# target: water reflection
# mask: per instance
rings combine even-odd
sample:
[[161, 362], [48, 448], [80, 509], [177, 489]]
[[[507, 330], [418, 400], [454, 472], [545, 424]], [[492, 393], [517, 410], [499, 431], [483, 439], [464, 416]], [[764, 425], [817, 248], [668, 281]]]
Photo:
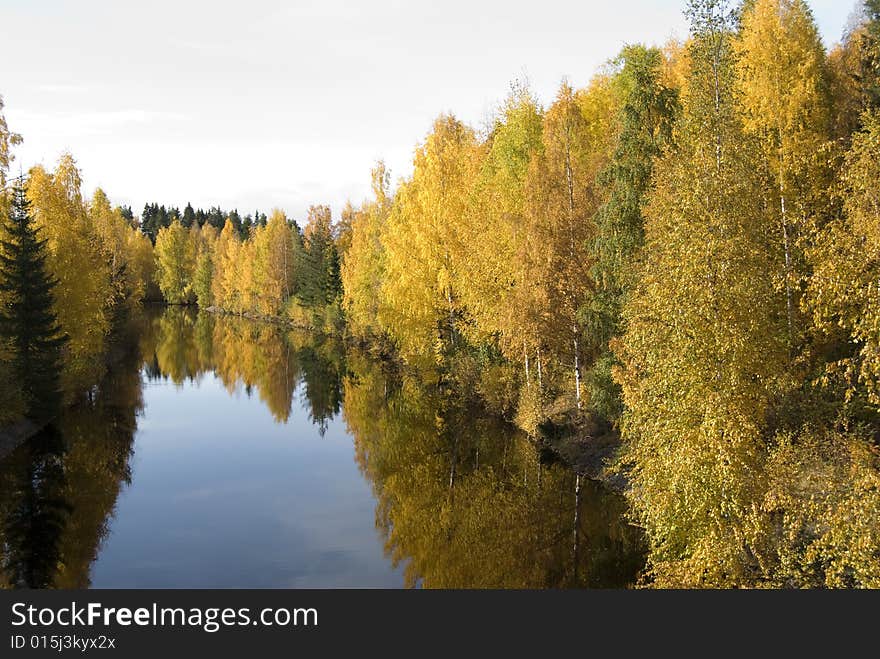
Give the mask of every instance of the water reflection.
[[0, 462], [0, 568], [3, 587], [84, 588], [90, 585], [90, 567], [100, 550], [121, 487], [130, 481], [130, 461], [137, 414], [142, 406], [138, 353], [127, 341], [115, 347], [117, 362], [92, 389], [85, 393], [53, 423]]
[[180, 308], [171, 308], [147, 321], [141, 344], [146, 363], [144, 371], [150, 380], [169, 380], [177, 385], [198, 380], [208, 371], [220, 378], [230, 394], [243, 390], [249, 395], [256, 392], [278, 422], [286, 422], [290, 418], [294, 394], [300, 384], [313, 421], [322, 429], [339, 412], [341, 403], [341, 375], [344, 369], [343, 349], [337, 341], [300, 332], [288, 332], [277, 325], [257, 322], [230, 316], [217, 316]]
[[345, 418], [354, 437], [357, 461], [372, 483], [378, 501], [376, 519], [386, 541], [386, 550], [393, 561], [406, 563], [406, 585], [440, 588], [481, 587], [549, 588], [570, 587], [621, 587], [631, 584], [644, 561], [640, 536], [622, 520], [623, 501], [594, 483], [581, 479], [563, 465], [549, 461], [521, 434], [496, 418], [481, 416], [478, 408], [453, 393], [427, 387], [409, 377], [396, 381], [376, 363], [349, 356], [350, 373], [345, 382]]
[[[640, 536], [623, 521], [623, 501], [553, 461], [503, 421], [483, 413], [467, 392], [454, 392], [402, 375], [332, 339], [321, 339], [273, 325], [175, 308], [145, 316], [134, 338], [115, 347], [114, 365], [103, 379], [53, 425], [0, 462], [2, 582], [11, 587], [88, 587], [99, 573], [98, 585], [131, 585], [117, 577], [143, 567], [138, 585], [274, 586], [283, 585], [400, 585], [430, 587], [605, 587], [631, 584], [644, 561]], [[254, 397], [271, 413], [276, 429], [251, 420], [246, 441], [222, 439], [224, 422], [202, 413], [218, 403], [217, 395]], [[278, 428], [292, 430], [302, 408], [322, 446], [329, 446], [329, 435], [346, 442], [338, 418], [341, 411], [360, 471], [372, 487], [374, 503], [350, 479], [360, 480], [345, 443], [320, 457], [320, 477], [312, 466], [316, 451], [300, 442], [277, 444]], [[368, 559], [376, 532], [352, 536], [356, 516], [362, 524], [372, 508], [386, 559], [396, 568], [375, 577], [383, 549]], [[200, 582], [190, 572], [219, 535], [228, 539], [215, 571]], [[144, 409], [144, 385], [175, 393]], [[163, 517], [163, 528], [152, 527], [167, 500], [185, 503]], [[136, 432], [140, 466], [133, 483], [131, 465]], [[238, 534], [263, 547], [259, 554], [246, 551]], [[231, 490], [231, 476], [247, 481], [247, 490]], [[201, 504], [193, 493], [214, 492], [212, 500]], [[141, 548], [144, 533], [157, 539], [148, 550]], [[150, 431], [136, 431], [139, 416], [149, 421]], [[376, 580], [358, 579], [357, 570], [373, 572]], [[198, 383], [217, 380], [227, 393]], [[129, 484], [132, 492], [123, 506], [118, 499]], [[222, 530], [213, 516], [222, 509]]]

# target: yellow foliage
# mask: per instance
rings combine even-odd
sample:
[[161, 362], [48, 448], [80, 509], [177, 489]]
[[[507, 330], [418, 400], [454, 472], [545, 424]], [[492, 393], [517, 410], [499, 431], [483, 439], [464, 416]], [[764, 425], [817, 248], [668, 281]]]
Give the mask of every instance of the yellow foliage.
[[241, 246], [240, 240], [231, 221], [228, 218], [216, 243], [214, 255], [214, 266], [212, 286], [214, 304], [223, 309], [231, 311], [239, 311], [241, 307], [237, 270]]
[[864, 130], [853, 137], [851, 150], [847, 155], [842, 177], [845, 194], [845, 217], [833, 221], [818, 235], [810, 251], [813, 273], [808, 285], [805, 305], [812, 313], [815, 326], [825, 332], [844, 331], [855, 348], [855, 353], [828, 365], [827, 374], [841, 373], [847, 383], [848, 396], [862, 392], [873, 405], [880, 405], [880, 305], [877, 298], [880, 293], [880, 199], [877, 194], [877, 182], [880, 178], [880, 112], [863, 115]]
[[365, 336], [379, 327], [379, 306], [380, 290], [385, 277], [385, 252], [382, 239], [392, 202], [388, 195], [389, 176], [384, 164], [381, 160], [372, 171], [372, 178], [374, 199], [364, 204], [361, 209], [352, 212], [350, 220], [350, 244], [345, 252], [341, 268], [341, 276], [344, 294], [343, 305], [350, 331], [355, 335]]
[[437, 351], [454, 344], [459, 328], [460, 305], [458, 299], [461, 259], [465, 249], [460, 231], [460, 221], [468, 211], [469, 190], [476, 170], [476, 139], [473, 131], [451, 116], [442, 116], [435, 121], [433, 130], [415, 154], [413, 177], [400, 185], [383, 237], [386, 253], [386, 275], [381, 292], [380, 323], [389, 329], [398, 342], [402, 354], [414, 363], [428, 365]]
[[258, 228], [251, 240], [253, 244], [254, 295], [257, 311], [267, 315], [277, 315], [281, 312], [284, 302], [291, 296], [295, 261], [292, 231], [282, 210], [276, 209], [271, 212], [266, 226]]
[[105, 337], [110, 328], [110, 310], [116, 301], [117, 293], [112, 283], [111, 268], [98, 230], [86, 211], [81, 194], [81, 176], [72, 157], [66, 153], [61, 158], [54, 173], [49, 175], [40, 165], [30, 171], [27, 193], [41, 236], [47, 240], [49, 270], [59, 280], [54, 293], [58, 319], [69, 340], [66, 345], [62, 382], [65, 390], [73, 390], [74, 384], [95, 381]]
[[196, 257], [197, 246], [193, 235], [176, 220], [168, 227], [163, 227], [158, 233], [155, 246], [156, 264], [156, 281], [166, 301], [171, 304], [185, 304], [193, 301], [192, 281]]

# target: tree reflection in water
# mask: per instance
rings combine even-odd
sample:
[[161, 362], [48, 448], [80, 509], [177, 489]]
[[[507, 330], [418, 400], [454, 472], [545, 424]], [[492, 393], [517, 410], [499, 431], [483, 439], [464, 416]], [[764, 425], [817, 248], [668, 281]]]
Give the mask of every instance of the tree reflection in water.
[[339, 342], [244, 319], [173, 308], [145, 315], [135, 337], [113, 347], [113, 365], [102, 380], [46, 429], [0, 462], [1, 580], [8, 587], [89, 587], [90, 569], [107, 534], [121, 488], [131, 480], [130, 465], [144, 382], [168, 381], [179, 386], [213, 373], [230, 393], [256, 394], [279, 424], [290, 420], [296, 396], [321, 434], [341, 410], [353, 440], [356, 459], [376, 496], [376, 521], [392, 563], [405, 565], [405, 580], [410, 587], [586, 587], [624, 586], [633, 582], [644, 561], [640, 535], [623, 521], [623, 500], [550, 459], [520, 433], [496, 417], [486, 414], [467, 392], [452, 393], [409, 376], [390, 373], [383, 364], [351, 350], [347, 354]]
[[377, 500], [377, 525], [385, 537], [387, 551], [394, 562], [405, 562], [407, 585], [440, 588], [481, 587], [545, 588], [574, 587], [623, 587], [633, 582], [645, 559], [640, 534], [623, 520], [624, 500], [551, 460], [521, 433], [497, 418], [480, 414], [479, 408], [460, 397], [406, 377], [395, 379], [374, 362], [350, 356], [344, 391], [344, 415], [355, 442], [357, 460], [363, 472], [371, 480]]
[[137, 415], [142, 408], [139, 354], [127, 337], [113, 348], [114, 364], [94, 387], [84, 393], [52, 423], [0, 462], [0, 569], [3, 586], [39, 588], [84, 588], [90, 586], [89, 570], [108, 531], [108, 524], [122, 486], [130, 481], [130, 461]]

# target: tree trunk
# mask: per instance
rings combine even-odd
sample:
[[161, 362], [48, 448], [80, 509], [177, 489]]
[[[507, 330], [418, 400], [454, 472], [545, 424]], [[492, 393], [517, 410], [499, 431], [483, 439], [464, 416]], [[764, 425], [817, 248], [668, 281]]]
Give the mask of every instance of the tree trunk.
[[580, 373], [580, 364], [579, 345], [577, 335], [577, 327], [575, 326], [572, 328], [574, 335], [573, 341], [574, 353], [574, 367], [575, 383], [576, 405], [578, 410], [581, 410]]
[[537, 373], [539, 392], [542, 391], [542, 362], [540, 348], [537, 348]]
[[573, 573], [574, 581], [573, 585], [577, 584], [578, 580], [579, 546], [579, 514], [581, 490], [581, 475], [577, 473], [575, 488], [575, 504], [573, 526]]

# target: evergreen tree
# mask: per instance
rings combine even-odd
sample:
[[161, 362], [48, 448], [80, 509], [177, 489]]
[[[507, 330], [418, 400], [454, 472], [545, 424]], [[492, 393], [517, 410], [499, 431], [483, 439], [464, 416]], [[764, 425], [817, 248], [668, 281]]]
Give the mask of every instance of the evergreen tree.
[[341, 289], [339, 259], [333, 237], [330, 206], [312, 206], [309, 210], [308, 222], [304, 233], [305, 251], [301, 276], [297, 278], [298, 295], [306, 306], [319, 306], [330, 303], [335, 299]]
[[67, 485], [65, 439], [54, 425], [50, 424], [27, 442], [26, 447], [28, 455], [27, 465], [15, 483], [17, 495], [3, 522], [4, 538], [4, 551], [0, 558], [0, 567], [8, 580], [4, 585], [19, 588], [51, 588], [64, 561], [62, 542], [72, 509], [65, 495]]
[[46, 241], [38, 236], [21, 181], [14, 185], [9, 216], [4, 228], [0, 258], [0, 289], [4, 294], [5, 305], [0, 311], [0, 336], [10, 342], [13, 350], [13, 371], [23, 391], [27, 417], [42, 418], [53, 413], [60, 403], [60, 388], [59, 381], [61, 350], [64, 340], [54, 311], [53, 290], [58, 281], [48, 273]]
[[237, 209], [232, 210], [228, 216], [232, 223], [234, 228], [238, 233], [242, 240], [246, 240], [248, 236], [246, 232], [244, 232], [243, 227], [242, 221]]
[[180, 215], [176, 208], [171, 208], [169, 212], [164, 205], [152, 204], [146, 204], [142, 214], [141, 225], [141, 229], [151, 240], [155, 244], [156, 239], [160, 230], [169, 226], [174, 218]]
[[141, 215], [140, 227], [142, 232], [150, 238], [151, 242], [155, 242], [155, 238], [157, 231], [154, 225], [154, 210], [152, 204], [146, 203]]
[[189, 228], [196, 223], [196, 217], [195, 212], [190, 202], [188, 202], [184, 210], [182, 218], [182, 224], [185, 228]]
[[132, 209], [129, 205], [123, 205], [118, 207], [117, 207], [120, 215], [125, 219], [129, 226], [136, 227], [134, 216]]
[[242, 224], [242, 232], [243, 236], [250, 236], [251, 232], [254, 227], [252, 216], [249, 214], [244, 217]]
[[212, 207], [206, 214], [206, 221], [220, 231], [224, 228], [226, 221], [226, 216], [222, 210], [218, 207]]
[[654, 162], [671, 140], [672, 125], [678, 111], [678, 93], [664, 84], [662, 77], [663, 56], [659, 49], [628, 45], [617, 60], [622, 67], [615, 81], [622, 100], [620, 115], [620, 131], [612, 161], [599, 176], [599, 183], [610, 188], [610, 196], [596, 215], [597, 233], [593, 246], [596, 261], [592, 273], [596, 286], [596, 293], [585, 313], [585, 323], [592, 351], [599, 356], [587, 376], [590, 407], [609, 419], [617, 418], [621, 410], [618, 387], [611, 378], [611, 368], [616, 361], [608, 347], [609, 341], [622, 333], [621, 309], [627, 292], [633, 283], [633, 260], [644, 242], [643, 204], [652, 178]]

